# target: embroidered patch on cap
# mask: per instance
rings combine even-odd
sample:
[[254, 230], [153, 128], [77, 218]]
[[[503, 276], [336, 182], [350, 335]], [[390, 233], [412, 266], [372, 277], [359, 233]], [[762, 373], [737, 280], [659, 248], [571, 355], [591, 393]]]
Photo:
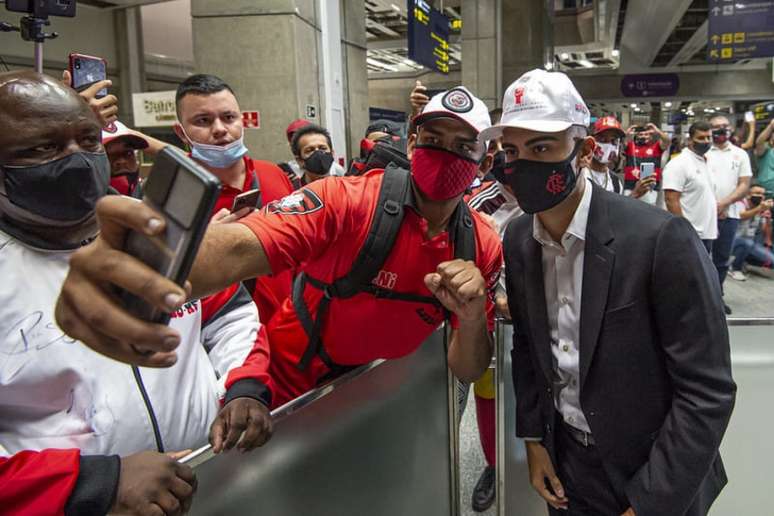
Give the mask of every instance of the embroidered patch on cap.
[[115, 122], [111, 122], [109, 125], [103, 128], [103, 131], [110, 133], [115, 133], [119, 130]]
[[453, 112], [460, 113], [465, 113], [471, 111], [473, 107], [473, 100], [464, 90], [456, 89], [452, 89], [446, 93], [442, 99], [442, 105], [447, 109]]
[[324, 204], [318, 195], [311, 190], [305, 188], [279, 200], [269, 203], [266, 207], [267, 212], [273, 214], [297, 215], [304, 214], [310, 214], [323, 208]]

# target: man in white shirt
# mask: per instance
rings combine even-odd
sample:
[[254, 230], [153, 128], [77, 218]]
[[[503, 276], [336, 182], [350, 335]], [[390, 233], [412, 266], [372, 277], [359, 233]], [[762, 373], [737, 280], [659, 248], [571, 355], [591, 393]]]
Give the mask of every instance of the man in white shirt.
[[509, 223], [504, 241], [507, 293], [513, 324], [513, 377], [516, 394], [516, 434], [526, 440], [531, 485], [549, 504], [550, 515], [660, 516], [666, 514], [705, 515], [727, 479], [717, 450], [734, 404], [735, 386], [731, 378], [730, 353], [716, 272], [706, 251], [687, 221], [649, 205], [609, 192], [583, 177], [592, 156], [595, 144], [587, 134], [589, 110], [566, 74], [534, 70], [523, 75], [505, 91], [502, 122], [479, 135], [488, 141], [501, 135], [506, 157], [504, 177], [525, 214]]
[[[729, 269], [731, 251], [735, 235], [737, 231], [743, 206], [743, 200], [750, 188], [752, 173], [749, 156], [743, 149], [732, 144], [729, 139], [731, 134], [729, 121], [725, 116], [719, 115], [710, 119], [713, 145], [707, 154], [707, 161], [714, 186], [714, 191], [717, 202], [718, 234], [712, 250], [713, 261], [718, 271], [721, 289]], [[730, 308], [726, 308], [727, 315], [731, 313]]]
[[691, 125], [689, 129], [689, 142], [684, 150], [666, 165], [663, 175], [663, 186], [667, 208], [672, 214], [686, 218], [694, 228], [710, 254], [714, 243], [718, 236], [717, 219], [717, 204], [715, 200], [714, 187], [707, 162], [706, 155], [711, 145], [711, 128], [708, 123], [701, 121]]

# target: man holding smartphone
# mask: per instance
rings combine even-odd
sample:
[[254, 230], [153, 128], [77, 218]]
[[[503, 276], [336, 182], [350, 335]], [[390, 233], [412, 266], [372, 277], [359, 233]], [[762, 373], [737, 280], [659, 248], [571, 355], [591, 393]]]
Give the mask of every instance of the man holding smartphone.
[[661, 182], [661, 163], [663, 154], [670, 145], [669, 136], [652, 123], [643, 126], [632, 126], [626, 131], [626, 135], [629, 139], [625, 149], [626, 162], [624, 168], [624, 185], [627, 196], [633, 194], [641, 177], [641, 165], [648, 162], [653, 164], [653, 177], [655, 181], [651, 189], [638, 198], [654, 206], [657, 201], [657, 192], [660, 188]]
[[[152, 447], [153, 435], [147, 413], [124, 414], [120, 399], [137, 408], [141, 396], [129, 368], [89, 352], [80, 343], [63, 335], [53, 321], [54, 303], [73, 251], [97, 236], [98, 228], [94, 211], [97, 200], [106, 194], [110, 172], [108, 160], [100, 141], [101, 123], [89, 107], [72, 89], [51, 78], [30, 72], [0, 73], [0, 168], [0, 268], [5, 279], [0, 286], [0, 352], [4, 358], [0, 367], [0, 455], [12, 457], [0, 459], [0, 508], [21, 514], [104, 514], [108, 512], [137, 515], [160, 510], [170, 513], [189, 509], [197, 481], [191, 469], [176, 462], [183, 454], [141, 451]], [[127, 451], [124, 436], [137, 440], [146, 439], [148, 444]], [[167, 386], [166, 393], [176, 392], [180, 385], [173, 381]]]
[[[491, 361], [494, 307], [491, 300], [502, 262], [500, 240], [478, 213], [469, 212], [462, 198], [486, 153], [486, 144], [477, 140], [479, 132], [490, 125], [487, 107], [462, 87], [439, 94], [415, 121], [420, 130], [410, 141], [411, 171], [373, 171], [360, 177], [321, 179], [237, 223], [212, 226], [205, 237], [190, 277], [195, 296], [214, 291], [246, 278], [293, 269], [308, 275], [300, 298], [313, 318], [320, 317], [318, 339], [312, 339], [299, 319], [297, 305], [288, 300], [269, 324], [270, 364], [257, 364], [243, 379], [272, 386], [274, 406], [294, 398], [342, 369], [380, 358], [396, 358], [412, 352], [450, 315], [457, 330], [448, 350], [449, 367], [458, 378], [467, 381], [477, 380]], [[188, 295], [183, 289], [114, 247], [129, 226], [150, 235], [163, 230], [163, 222], [148, 208], [119, 198], [101, 202], [103, 229], [98, 242], [73, 262], [70, 282], [60, 303], [60, 319], [72, 334], [79, 335], [104, 354], [140, 364], [167, 365], [174, 357], [179, 337], [173, 329], [137, 320], [111, 302], [104, 317], [98, 322], [86, 314], [105, 306], [108, 284], [113, 283], [168, 311], [177, 308]], [[350, 274], [377, 210], [403, 215], [394, 240], [375, 279], [358, 285], [358, 293], [345, 299], [323, 285]], [[94, 281], [105, 253], [118, 255], [124, 275]], [[403, 200], [379, 203], [381, 187], [392, 174]], [[83, 287], [98, 292], [86, 305], [72, 303]], [[130, 344], [143, 341], [147, 354], [138, 353]], [[328, 305], [323, 314], [317, 313], [324, 298]]]
[[[189, 77], [178, 86], [176, 97], [176, 104], [178, 120], [175, 130], [179, 138], [190, 146], [192, 157], [220, 180], [222, 187], [220, 196], [213, 210], [213, 222], [226, 223], [235, 221], [273, 201], [283, 198], [295, 189], [281, 169], [273, 163], [250, 158], [244, 142], [244, 129], [238, 100], [230, 86], [221, 79], [212, 75], [200, 74]], [[256, 304], [262, 323], [267, 323], [290, 292], [292, 277], [290, 272], [249, 282], [245, 284]], [[244, 205], [245, 198], [255, 201], [250, 205]]]

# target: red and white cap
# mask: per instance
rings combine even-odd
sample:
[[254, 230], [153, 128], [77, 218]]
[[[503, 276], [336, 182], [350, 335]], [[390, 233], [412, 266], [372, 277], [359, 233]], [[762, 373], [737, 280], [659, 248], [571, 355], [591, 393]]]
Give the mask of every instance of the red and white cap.
[[562, 72], [550, 72], [540, 69], [535, 69], [524, 74], [507, 88], [503, 100], [503, 113], [500, 123], [480, 135], [480, 139], [490, 140], [499, 137], [505, 128], [511, 127], [549, 133], [563, 131], [574, 125], [588, 127], [590, 120], [590, 113], [585, 103], [570, 79]]
[[136, 149], [146, 149], [149, 145], [147, 140], [139, 134], [131, 130], [121, 122], [115, 121], [110, 124], [102, 130], [102, 144], [106, 145], [115, 140], [120, 139], [124, 140], [127, 144]]
[[448, 117], [456, 118], [466, 124], [479, 133], [491, 127], [491, 121], [488, 108], [484, 102], [477, 98], [465, 87], [459, 86], [440, 93], [432, 97], [421, 113], [413, 119], [413, 123], [418, 126], [430, 119]]
[[625, 136], [625, 132], [622, 127], [619, 121], [613, 116], [605, 116], [597, 119], [593, 126], [591, 134], [595, 136], [603, 132], [611, 130], [620, 136]]

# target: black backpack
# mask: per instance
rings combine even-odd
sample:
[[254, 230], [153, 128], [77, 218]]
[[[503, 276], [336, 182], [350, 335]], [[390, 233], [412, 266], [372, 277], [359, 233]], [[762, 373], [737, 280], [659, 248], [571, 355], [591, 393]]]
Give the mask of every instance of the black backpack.
[[[294, 279], [291, 297], [296, 314], [309, 340], [307, 347], [297, 367], [302, 370], [306, 369], [316, 354], [332, 372], [323, 379], [337, 375], [352, 368], [335, 364], [325, 351], [320, 335], [322, 323], [331, 300], [335, 298], [349, 298], [360, 293], [369, 293], [378, 298], [425, 303], [443, 307], [435, 297], [397, 292], [379, 287], [373, 283], [393, 247], [404, 217], [405, 206], [413, 194], [408, 170], [389, 164], [385, 170], [373, 220], [365, 241], [349, 273], [329, 284], [313, 278], [302, 272]], [[472, 218], [467, 204], [461, 200], [451, 219], [449, 228], [454, 246], [454, 255], [456, 259], [475, 261], [476, 244]], [[324, 292], [315, 317], [310, 311], [302, 296], [307, 283]]]

